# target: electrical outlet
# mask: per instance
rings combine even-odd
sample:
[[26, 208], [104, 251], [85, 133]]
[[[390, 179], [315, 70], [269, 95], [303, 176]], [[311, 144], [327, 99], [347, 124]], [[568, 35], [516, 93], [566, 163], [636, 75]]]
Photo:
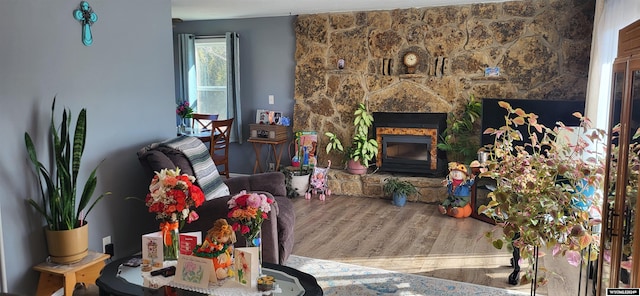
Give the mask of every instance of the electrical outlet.
[[271, 171], [275, 171], [275, 163], [271, 162], [268, 164], [269, 166], [268, 170]]
[[270, 95], [268, 96], [269, 102], [269, 104], [274, 104], [274, 95]]
[[115, 250], [114, 252], [115, 247], [113, 243], [112, 243], [105, 245], [105, 253], [110, 255], [112, 258], [115, 254]]
[[105, 236], [107, 237], [103, 237], [102, 241], [103, 249], [103, 253], [106, 253], [107, 249], [106, 251], [106, 246], [112, 243], [111, 238], [111, 236]]

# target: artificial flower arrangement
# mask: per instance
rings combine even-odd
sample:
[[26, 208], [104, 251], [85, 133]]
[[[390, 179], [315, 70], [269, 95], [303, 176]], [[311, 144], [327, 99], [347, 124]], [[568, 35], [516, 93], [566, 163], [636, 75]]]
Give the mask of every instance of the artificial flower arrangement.
[[200, 206], [205, 200], [204, 192], [195, 184], [195, 177], [185, 174], [180, 174], [180, 168], [174, 169], [163, 169], [154, 176], [149, 187], [149, 192], [145, 199], [145, 203], [148, 207], [150, 213], [156, 213], [156, 219], [162, 220], [160, 227], [162, 232], [165, 251], [165, 259], [177, 259], [177, 255], [179, 250], [179, 239], [178, 230], [183, 226], [185, 222], [190, 223], [200, 218], [194, 209]]
[[183, 101], [177, 105], [176, 110], [176, 114], [182, 118], [191, 118], [194, 111], [190, 106], [189, 100], [185, 100]]
[[268, 218], [268, 214], [271, 210], [271, 205], [275, 201], [264, 194], [256, 193], [248, 193], [244, 190], [232, 197], [228, 202], [229, 209], [228, 218], [232, 219], [232, 229], [235, 231], [240, 231], [247, 241], [247, 246], [260, 246], [260, 241], [259, 236], [262, 222]]
[[[598, 259], [599, 235], [591, 232], [592, 226], [601, 222], [599, 206], [602, 200], [602, 194], [594, 189], [600, 188], [604, 178], [603, 157], [597, 154], [597, 145], [605, 145], [601, 141], [606, 136], [604, 131], [590, 128], [590, 121], [578, 113], [572, 114], [580, 120], [580, 127], [566, 127], [560, 121], [553, 130], [537, 122], [538, 116], [518, 108], [514, 109], [506, 101], [498, 104], [506, 110], [505, 125], [497, 129], [488, 129], [483, 133], [495, 136], [494, 144], [485, 146], [485, 150], [489, 153], [489, 160], [486, 165], [488, 170], [480, 175], [495, 179], [497, 183], [495, 191], [489, 194], [491, 201], [486, 205], [481, 206], [477, 211], [495, 219], [497, 228], [486, 234], [496, 248], [501, 249], [506, 242], [508, 248], [518, 248], [523, 259], [527, 259], [530, 267], [520, 280], [527, 282], [535, 279], [539, 285], [547, 282], [543, 273], [539, 278], [534, 265], [536, 257], [544, 254], [542, 250], [551, 249], [554, 256], [559, 255], [565, 256], [570, 264], [577, 266], [584, 259], [585, 261]], [[574, 143], [567, 138], [564, 131], [579, 133], [578, 140]], [[528, 134], [529, 142], [523, 142], [521, 146], [515, 143], [525, 141], [522, 132], [523, 127]]]

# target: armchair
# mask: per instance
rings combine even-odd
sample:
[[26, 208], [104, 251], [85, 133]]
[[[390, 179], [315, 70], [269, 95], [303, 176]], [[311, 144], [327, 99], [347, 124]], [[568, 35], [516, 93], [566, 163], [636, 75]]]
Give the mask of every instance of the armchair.
[[[286, 197], [285, 176], [279, 172], [269, 172], [260, 174], [236, 177], [222, 180], [229, 188], [230, 195], [210, 199], [197, 209], [200, 218], [196, 221], [185, 225], [182, 231], [188, 232], [193, 231], [201, 231], [204, 238], [207, 230], [211, 228], [215, 220], [221, 218], [227, 218], [228, 208], [227, 201], [234, 195], [243, 190], [250, 192], [259, 192], [264, 193], [275, 200], [268, 218], [262, 224], [262, 253], [263, 261], [276, 264], [284, 264], [293, 249], [295, 216], [292, 202]], [[155, 171], [159, 171], [164, 168], [173, 169], [179, 167], [183, 173], [195, 175], [193, 167], [186, 156], [180, 151], [169, 147], [154, 145], [149, 145], [138, 151], [138, 158], [151, 179]], [[244, 240], [238, 239], [237, 246], [244, 246]], [[238, 232], [237, 237], [243, 237]]]

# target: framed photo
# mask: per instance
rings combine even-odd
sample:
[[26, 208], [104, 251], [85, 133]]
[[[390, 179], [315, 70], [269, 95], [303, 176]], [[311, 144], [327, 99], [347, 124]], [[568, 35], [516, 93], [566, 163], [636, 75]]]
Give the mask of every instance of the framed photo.
[[500, 76], [500, 68], [498, 67], [489, 67], [485, 68], [485, 76], [488, 77], [495, 77]]
[[178, 284], [205, 289], [208, 288], [210, 280], [217, 281], [215, 274], [213, 274], [213, 264], [212, 259], [186, 255], [179, 256], [173, 281]]
[[282, 112], [278, 111], [269, 110], [261, 109], [257, 109], [256, 116], [256, 123], [259, 124], [274, 124], [278, 125], [281, 124], [281, 120], [279, 120], [283, 117]]
[[270, 111], [269, 110], [261, 109], [257, 109], [256, 118], [256, 123], [259, 124], [269, 124]]

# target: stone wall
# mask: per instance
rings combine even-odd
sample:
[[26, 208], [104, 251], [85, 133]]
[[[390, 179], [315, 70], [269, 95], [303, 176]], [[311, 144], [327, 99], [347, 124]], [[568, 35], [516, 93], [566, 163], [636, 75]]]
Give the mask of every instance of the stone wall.
[[[319, 135], [319, 147], [324, 148], [326, 142], [325, 131], [336, 132], [347, 147], [353, 132], [353, 113], [358, 103], [364, 102], [370, 111], [409, 112], [447, 112], [459, 110], [470, 95], [480, 98], [560, 99], [581, 100], [585, 98], [595, 0], [538, 0], [382, 11], [301, 15], [295, 21], [296, 47], [294, 130], [316, 130]], [[407, 69], [402, 62], [403, 55], [409, 51], [418, 53], [420, 60], [414, 74], [407, 74]], [[341, 155], [326, 156], [320, 148], [319, 165], [323, 167], [329, 157], [335, 164], [341, 162]], [[499, 77], [484, 77], [485, 67], [500, 67]], [[382, 72], [384, 60], [390, 61], [390, 72]], [[341, 70], [337, 68], [338, 59], [344, 59], [345, 67]]]

